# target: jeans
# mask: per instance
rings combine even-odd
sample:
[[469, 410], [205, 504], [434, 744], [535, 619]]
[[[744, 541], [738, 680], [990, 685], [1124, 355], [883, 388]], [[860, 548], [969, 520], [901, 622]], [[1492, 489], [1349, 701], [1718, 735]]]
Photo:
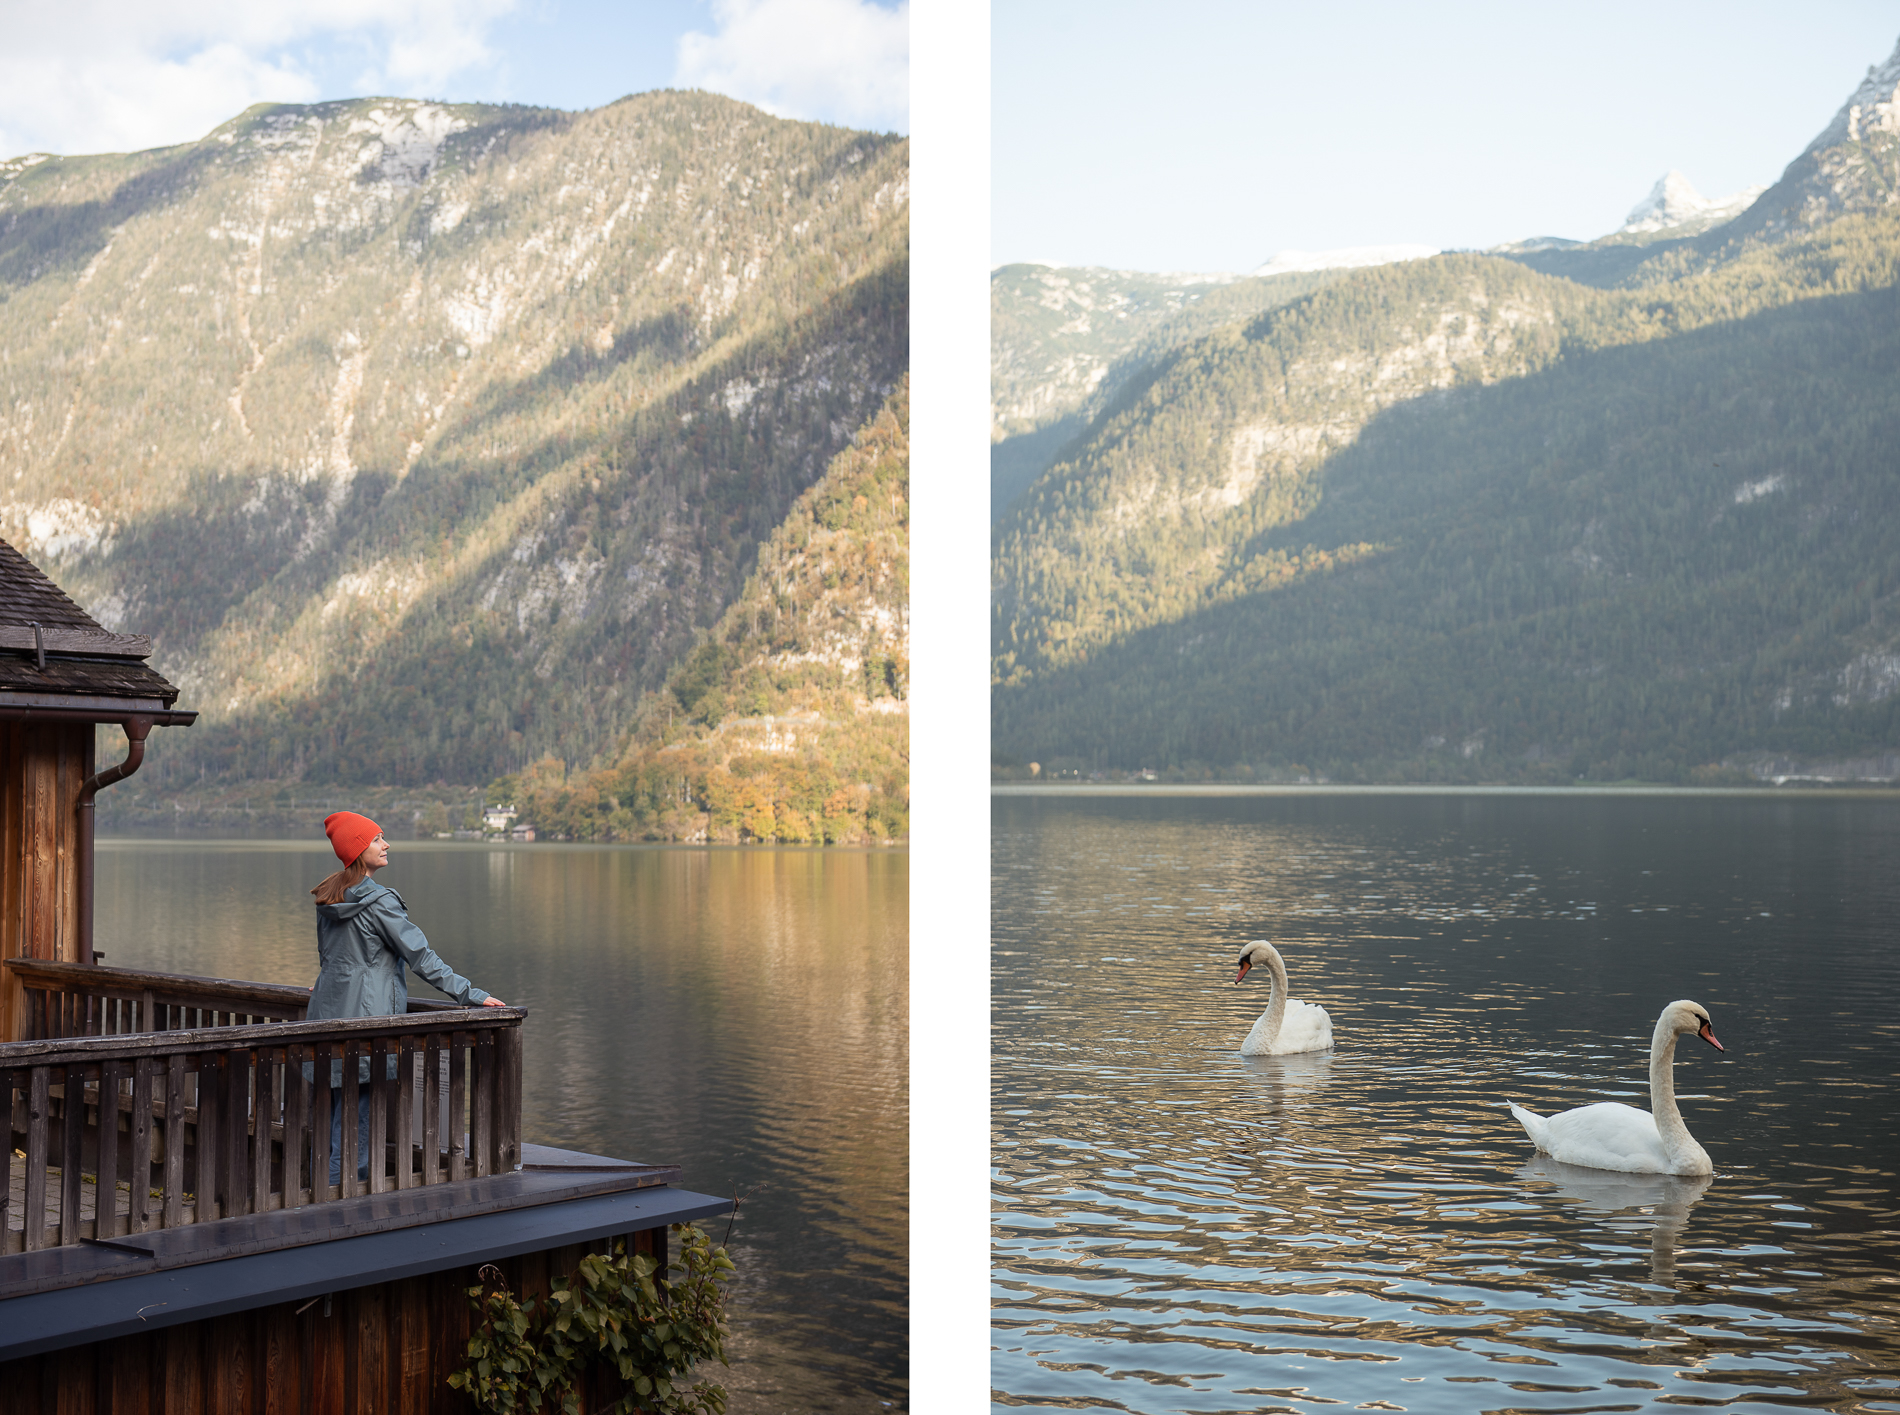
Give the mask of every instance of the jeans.
[[[333, 1087], [330, 1092], [332, 1117], [330, 1143], [329, 1184], [336, 1185], [341, 1183], [343, 1091], [341, 1087]], [[358, 1092], [358, 1158], [357, 1176], [359, 1180], [367, 1181], [369, 1169], [369, 1115], [370, 1095], [367, 1084]]]

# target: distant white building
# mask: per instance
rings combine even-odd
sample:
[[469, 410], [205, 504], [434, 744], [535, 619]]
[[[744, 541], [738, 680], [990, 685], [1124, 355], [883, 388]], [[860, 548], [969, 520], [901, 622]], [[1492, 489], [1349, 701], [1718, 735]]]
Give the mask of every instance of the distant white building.
[[483, 806], [483, 823], [485, 829], [492, 832], [503, 833], [510, 831], [519, 812], [513, 803], [505, 805]]

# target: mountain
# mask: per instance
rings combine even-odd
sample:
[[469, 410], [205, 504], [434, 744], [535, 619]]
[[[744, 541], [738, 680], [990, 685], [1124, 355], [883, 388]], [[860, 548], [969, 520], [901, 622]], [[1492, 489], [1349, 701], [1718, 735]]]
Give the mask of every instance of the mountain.
[[1747, 242], [1781, 238], [1844, 214], [1886, 209], [1900, 193], [1900, 47], [1883, 64], [1872, 67], [1835, 116], [1770, 188], [1751, 188], [1717, 202], [1707, 202], [1677, 173], [1666, 174], [1618, 231], [1592, 242], [1572, 242], [1546, 238], [1499, 247], [1493, 250], [1551, 274], [1606, 288], [1670, 280], [1685, 270], [1726, 259]]
[[576, 767], [622, 751], [639, 706], [739, 596], [767, 539], [900, 384], [908, 366], [908, 143], [900, 138], [788, 121], [709, 94], [658, 92], [584, 112], [387, 99], [254, 108], [195, 144], [124, 156], [14, 158], [0, 168], [0, 529], [106, 624], [152, 635], [155, 664], [204, 715], [146, 767], [145, 790], [187, 780], [480, 783], [551, 755]]
[[[1889, 376], [1900, 304], [1900, 217], [1872, 187], [1839, 187], [1839, 208], [1743, 239], [1733, 235], [1776, 191], [1727, 226], [1632, 251], [1621, 280], [1563, 279], [1536, 264], [1574, 251], [1464, 254], [1348, 272], [1319, 291], [1176, 345], [1127, 378], [1125, 397], [1098, 413], [994, 527], [992, 738], [999, 760], [1073, 771], [1155, 768], [1184, 774], [1402, 780], [1731, 779], [1772, 758], [1882, 758], [1900, 750], [1899, 402]], [[1795, 168], [1838, 171], [1868, 140], [1848, 153], [1812, 147]]]
[[1064, 444], [1166, 348], [1320, 288], [1333, 274], [1301, 272], [1252, 277], [1229, 275], [1149, 275], [1092, 268], [1014, 264], [991, 273], [992, 375], [992, 517], [1000, 516], [1026, 484], [1041, 474]]
[[908, 572], [908, 381], [805, 493], [762, 549], [744, 590], [694, 651], [675, 667], [662, 690], [643, 701], [629, 747], [617, 764], [577, 773], [552, 756], [487, 787], [487, 800], [512, 802], [540, 832], [568, 839], [666, 839], [808, 843], [888, 842], [908, 834]]
[[1646, 241], [1692, 236], [1726, 223], [1751, 206], [1767, 188], [1762, 185], [1752, 186], [1723, 199], [1705, 199], [1680, 172], [1672, 170], [1659, 179], [1648, 195], [1629, 214], [1623, 226], [1607, 240]]
[[1900, 49], [1900, 44], [1883, 64], [1872, 67], [1829, 124], [1788, 167], [1781, 176], [1728, 231], [1732, 238], [1782, 235], [1816, 225], [1842, 213], [1888, 209], [1900, 198]]

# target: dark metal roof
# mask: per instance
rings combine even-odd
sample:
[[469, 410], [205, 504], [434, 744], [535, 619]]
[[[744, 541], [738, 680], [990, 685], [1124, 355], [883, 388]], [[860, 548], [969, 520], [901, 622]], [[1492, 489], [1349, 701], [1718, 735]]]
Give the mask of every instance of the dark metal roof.
[[234, 1258], [454, 1221], [489, 1213], [514, 1211], [604, 1194], [664, 1186], [679, 1178], [679, 1166], [612, 1160], [524, 1145], [523, 1168], [479, 1178], [227, 1218], [0, 1257], [0, 1344], [11, 1300], [70, 1287], [119, 1282], [146, 1272], [217, 1263]]
[[150, 655], [150, 640], [108, 632], [13, 546], [0, 539], [0, 709], [9, 705], [9, 694], [30, 694], [44, 706], [47, 699], [80, 699], [71, 706], [84, 707], [86, 699], [106, 698], [172, 706], [180, 691], [142, 661]]
[[[667, 1187], [646, 1187], [420, 1225], [165, 1270], [136, 1272], [121, 1278], [0, 1301], [0, 1361], [268, 1305], [600, 1239], [729, 1212], [733, 1201]], [[110, 1263], [112, 1251], [100, 1248], [97, 1256]]]

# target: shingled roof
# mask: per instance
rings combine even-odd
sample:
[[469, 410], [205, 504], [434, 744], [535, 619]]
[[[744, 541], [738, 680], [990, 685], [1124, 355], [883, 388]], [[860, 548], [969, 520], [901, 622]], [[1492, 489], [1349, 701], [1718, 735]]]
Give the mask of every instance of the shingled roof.
[[30, 699], [35, 705], [50, 705], [48, 698], [108, 699], [158, 704], [170, 709], [180, 691], [144, 662], [152, 653], [149, 637], [109, 633], [12, 545], [0, 540], [0, 707]]

